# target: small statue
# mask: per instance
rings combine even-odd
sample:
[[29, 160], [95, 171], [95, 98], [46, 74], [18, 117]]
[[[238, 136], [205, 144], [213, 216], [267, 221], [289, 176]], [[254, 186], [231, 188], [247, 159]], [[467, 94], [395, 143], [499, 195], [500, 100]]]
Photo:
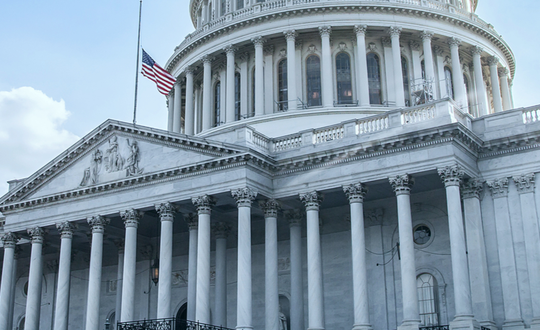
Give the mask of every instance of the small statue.
[[80, 186], [85, 186], [89, 184], [95, 184], [99, 182], [99, 174], [101, 170], [101, 167], [103, 156], [102, 152], [97, 148], [92, 154], [91, 162], [90, 167], [85, 169], [82, 181], [81, 180]]
[[134, 176], [142, 173], [144, 169], [139, 169], [140, 154], [138, 145], [137, 141], [133, 141], [131, 144], [128, 138], [127, 143], [130, 149], [131, 154], [130, 155], [127, 160], [127, 163], [125, 167], [126, 171], [126, 176]]
[[279, 307], [279, 330], [286, 330], [288, 329], [287, 324], [287, 318], [283, 312], [282, 314], [281, 308], [281, 304]]
[[105, 164], [106, 169], [109, 173], [118, 171], [122, 169], [124, 162], [124, 158], [120, 155], [118, 151], [118, 147], [117, 136], [113, 136], [109, 141], [109, 147], [106, 151]]

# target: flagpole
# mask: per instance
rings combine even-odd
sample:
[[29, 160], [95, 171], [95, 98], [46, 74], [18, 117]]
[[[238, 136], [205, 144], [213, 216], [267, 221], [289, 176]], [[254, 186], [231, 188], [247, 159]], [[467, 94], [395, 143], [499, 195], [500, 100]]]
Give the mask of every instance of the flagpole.
[[136, 71], [135, 88], [134, 105], [133, 120], [133, 124], [136, 125], [136, 117], [137, 101], [138, 81], [139, 60], [140, 54], [140, 40], [141, 22], [142, 4], [142, 0], [140, 0], [139, 17], [138, 34], [137, 55]]

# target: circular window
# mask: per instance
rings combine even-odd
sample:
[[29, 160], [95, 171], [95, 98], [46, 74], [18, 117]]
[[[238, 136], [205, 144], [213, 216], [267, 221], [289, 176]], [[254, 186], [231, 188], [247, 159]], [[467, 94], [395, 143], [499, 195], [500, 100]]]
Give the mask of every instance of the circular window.
[[432, 234], [431, 230], [428, 226], [424, 224], [421, 224], [414, 227], [413, 232], [414, 242], [418, 245], [422, 245], [426, 244], [431, 240]]

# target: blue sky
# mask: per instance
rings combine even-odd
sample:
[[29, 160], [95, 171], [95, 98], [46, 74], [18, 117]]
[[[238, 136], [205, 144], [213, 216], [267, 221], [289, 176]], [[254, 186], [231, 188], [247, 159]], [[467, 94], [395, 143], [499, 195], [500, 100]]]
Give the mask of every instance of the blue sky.
[[[0, 138], [0, 196], [8, 189], [5, 181], [30, 175], [75, 141], [109, 118], [132, 122], [133, 108], [139, 0], [101, 0], [87, 1], [57, 0], [53, 1], [19, 0], [1, 2], [0, 7], [0, 102]], [[540, 0], [525, 0], [516, 2], [505, 0], [480, 0], [477, 12], [481, 18], [492, 24], [510, 45], [517, 59], [517, 70], [513, 87], [514, 102], [516, 107], [540, 104], [540, 62], [538, 58], [540, 46], [533, 23], [537, 21], [540, 13]], [[176, 46], [193, 30], [188, 12], [188, 0], [147, 0], [143, 3], [142, 46], [157, 62], [164, 65]], [[167, 115], [165, 97], [158, 93], [153, 82], [139, 75], [138, 124], [166, 129]]]

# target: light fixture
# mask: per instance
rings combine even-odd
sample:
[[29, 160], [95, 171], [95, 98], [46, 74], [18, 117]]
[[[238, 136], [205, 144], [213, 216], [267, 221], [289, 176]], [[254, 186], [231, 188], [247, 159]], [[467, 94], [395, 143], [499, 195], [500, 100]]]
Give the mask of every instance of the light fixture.
[[160, 259], [156, 258], [151, 268], [152, 277], [152, 281], [153, 281], [156, 286], [159, 280], [159, 260]]

